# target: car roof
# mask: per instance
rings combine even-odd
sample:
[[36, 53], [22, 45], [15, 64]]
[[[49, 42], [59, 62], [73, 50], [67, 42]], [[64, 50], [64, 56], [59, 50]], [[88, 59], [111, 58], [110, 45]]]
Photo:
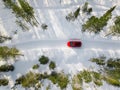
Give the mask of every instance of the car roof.
[[79, 40], [71, 40], [68, 42], [82, 42]]

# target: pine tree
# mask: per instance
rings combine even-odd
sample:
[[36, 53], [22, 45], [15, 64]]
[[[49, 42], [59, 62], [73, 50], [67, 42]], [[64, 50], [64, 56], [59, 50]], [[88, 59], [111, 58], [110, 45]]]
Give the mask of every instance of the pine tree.
[[66, 17], [67, 20], [70, 21], [74, 21], [76, 18], [77, 20], [77, 18], [79, 15], [80, 11], [80, 7], [78, 8], [73, 12], [70, 12]]
[[82, 25], [82, 30], [83, 32], [86, 31], [97, 33], [99, 33], [102, 29], [103, 31], [103, 27], [107, 25], [108, 20], [111, 19], [112, 14], [111, 14], [113, 10], [114, 10], [116, 6], [115, 6], [111, 8], [110, 8], [104, 15], [99, 18], [98, 18], [94, 16], [93, 16], [90, 18], [89, 19], [86, 23]]
[[[15, 2], [12, 1], [14, 0], [3, 0], [4, 3], [6, 7], [10, 7], [8, 8], [12, 9], [13, 13], [15, 14], [18, 19], [17, 21], [21, 21], [20, 20], [24, 22], [28, 23], [33, 26], [37, 26], [39, 24], [34, 15], [34, 10], [33, 9], [26, 0], [17, 0], [19, 1], [15, 3]], [[26, 27], [28, 26], [24, 26], [27, 24], [23, 25], [20, 25], [22, 24], [16, 23], [23, 29], [27, 30], [30, 29]]]
[[119, 36], [120, 36], [120, 16], [116, 16], [118, 17], [115, 17], [114, 25], [110, 27], [110, 32], [109, 30], [108, 34], [105, 35], [107, 36], [108, 35]]
[[79, 16], [80, 8], [81, 7], [77, 8], [77, 9], [74, 13], [74, 17], [77, 18]]
[[13, 38], [6, 36], [4, 36], [0, 35], [0, 43], [2, 43], [6, 41], [7, 40], [11, 40]]
[[6, 46], [1, 46], [0, 49], [0, 57], [1, 59], [14, 58], [17, 56], [21, 55], [18, 49], [14, 48], [10, 48]]

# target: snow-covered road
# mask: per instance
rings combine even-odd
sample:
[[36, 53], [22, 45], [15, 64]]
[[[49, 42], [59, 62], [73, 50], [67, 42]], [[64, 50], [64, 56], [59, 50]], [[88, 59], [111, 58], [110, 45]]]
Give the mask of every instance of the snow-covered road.
[[[7, 44], [2, 45], [5, 46], [5, 45], [11, 47], [18, 47], [16, 48], [24, 50], [27, 49], [25, 50], [29, 49], [44, 48], [67, 48], [67, 47], [66, 43], [70, 40], [66, 39], [57, 39], [53, 40], [39, 40], [29, 41], [17, 43]], [[81, 39], [82, 43], [82, 47], [78, 49], [90, 49], [92, 48], [97, 49], [108, 50], [112, 49], [110, 50], [119, 50], [120, 48], [120, 42], [116, 40], [87, 40]]]

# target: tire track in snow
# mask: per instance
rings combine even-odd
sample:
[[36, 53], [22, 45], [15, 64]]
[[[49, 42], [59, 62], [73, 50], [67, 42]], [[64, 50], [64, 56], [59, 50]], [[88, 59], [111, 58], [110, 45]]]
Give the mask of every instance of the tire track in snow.
[[34, 9], [43, 9], [45, 9], [43, 10], [48, 9], [65, 9], [75, 7], [81, 4], [79, 3], [76, 3], [72, 4], [65, 5], [53, 6], [44, 6], [40, 7], [42, 6], [36, 7], [37, 6], [34, 7], [33, 5]]
[[85, 49], [91, 49], [89, 48], [93, 49], [97, 49], [108, 50], [120, 50], [120, 41], [116, 40], [84, 40], [82, 41], [83, 45], [82, 48]]
[[32, 40], [34, 41], [21, 42], [8, 44], [4, 44], [0, 45], [0, 46], [4, 46], [15, 47], [19, 49], [26, 50], [30, 49], [43, 48], [58, 48], [65, 47], [66, 46], [66, 42], [68, 41], [65, 40]]
[[[33, 6], [35, 10], [36, 9], [40, 9], [49, 10], [53, 9], [51, 10], [60, 9], [67, 9], [80, 6], [84, 4], [85, 3], [73, 3], [69, 4], [59, 5], [58, 6], [54, 5], [56, 6], [35, 6], [37, 5]], [[98, 6], [103, 6], [106, 8], [103, 10], [108, 10], [109, 8], [109, 6], [107, 6], [105, 7], [105, 6], [101, 4], [97, 4], [97, 5]], [[90, 4], [92, 3], [89, 4], [93, 6], [95, 4]], [[99, 7], [96, 7], [98, 8], [99, 8]], [[96, 5], [95, 5], [95, 6], [96, 6]]]

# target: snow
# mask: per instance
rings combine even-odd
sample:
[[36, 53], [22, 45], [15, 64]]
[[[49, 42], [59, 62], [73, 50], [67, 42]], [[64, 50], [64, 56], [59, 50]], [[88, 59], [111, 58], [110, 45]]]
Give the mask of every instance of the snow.
[[[101, 32], [100, 34], [96, 35], [92, 33], [86, 33], [88, 32], [82, 33], [81, 30], [81, 24], [85, 22], [89, 16], [84, 15], [86, 14], [81, 14], [79, 18], [80, 19], [73, 22], [68, 22], [65, 18], [66, 15], [72, 11], [73, 11], [78, 7], [82, 5], [87, 1], [89, 4], [93, 9], [92, 15], [101, 16], [104, 12], [110, 8], [115, 5], [117, 5], [116, 9], [113, 12], [113, 17], [120, 14], [119, 10], [120, 10], [119, 4], [120, 6], [120, 4], [119, 0], [61, 0], [61, 4], [60, 5], [60, 0], [27, 0], [34, 9], [35, 10], [35, 14], [39, 23], [40, 23], [38, 27], [31, 27], [29, 31], [22, 31], [15, 23], [16, 18], [15, 18], [14, 14], [11, 13], [11, 11], [5, 8], [2, 2], [2, 0], [0, 0], [0, 33], [13, 37], [13, 41], [6, 42], [0, 45], [3, 46], [5, 45], [11, 47], [15, 47], [19, 49], [24, 56], [22, 56], [18, 57], [16, 62], [11, 62], [14, 63], [15, 69], [13, 72], [9, 72], [5, 74], [9, 79], [10, 77], [10, 85], [5, 87], [0, 86], [0, 90], [10, 90], [10, 89], [13, 85], [14, 80], [19, 76], [25, 74], [31, 70], [33, 65], [39, 63], [38, 60], [41, 55], [43, 55], [47, 56], [56, 63], [57, 67], [56, 70], [58, 71], [62, 71], [62, 70], [67, 74], [75, 75], [77, 72], [90, 67], [93, 64], [88, 60], [91, 58], [95, 57], [99, 57], [100, 55], [104, 55], [108, 57], [119, 57], [120, 59], [120, 37], [104, 37], [105, 33], [106, 32]], [[75, 38], [80, 39], [83, 43], [81, 48], [70, 48], [66, 46], [67, 41], [68, 41]], [[98, 88], [98, 90], [120, 90], [119, 88], [114, 87], [107, 84], [106, 84], [101, 87]], [[46, 71], [49, 72], [49, 68], [46, 66], [42, 66], [42, 64], [40, 67], [40, 71], [42, 72]], [[44, 31], [42, 29], [40, 25], [44, 23], [48, 25], [48, 29]], [[53, 86], [51, 90], [58, 90], [57, 86]], [[88, 88], [85, 88], [85, 90], [93, 90], [92, 86]], [[18, 90], [24, 90], [23, 88], [19, 87]], [[12, 33], [17, 30], [17, 34]], [[4, 64], [4, 62], [0, 62], [0, 65]], [[65, 90], [70, 90], [71, 88], [69, 87]], [[42, 90], [46, 90], [44, 88], [44, 86]], [[108, 23], [112, 24], [111, 22]], [[47, 80], [46, 83], [48, 83]]]

